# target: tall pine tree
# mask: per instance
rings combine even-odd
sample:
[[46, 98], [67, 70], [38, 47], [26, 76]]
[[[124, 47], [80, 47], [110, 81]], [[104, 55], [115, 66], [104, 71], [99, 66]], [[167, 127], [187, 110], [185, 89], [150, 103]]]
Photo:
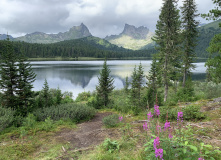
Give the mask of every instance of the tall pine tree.
[[161, 69], [159, 73], [157, 74], [161, 74], [162, 78], [162, 82], [164, 86], [164, 102], [167, 101], [169, 87], [169, 83], [171, 79], [178, 79], [178, 75], [180, 67], [180, 47], [181, 39], [180, 41], [181, 23], [179, 14], [179, 10], [177, 8], [177, 1], [175, 0], [163, 0], [163, 7], [161, 8], [161, 12], [156, 27], [155, 35], [153, 39], [156, 43], [157, 46], [156, 49], [158, 52], [158, 62]]
[[17, 88], [16, 92], [18, 99], [18, 105], [19, 107], [17, 111], [18, 112], [24, 116], [31, 110], [31, 106], [33, 95], [33, 90], [32, 92], [33, 84], [32, 84], [35, 80], [36, 74], [33, 72], [31, 66], [29, 62], [27, 62], [27, 58], [21, 55], [19, 58], [18, 67], [18, 75]]
[[3, 93], [2, 104], [3, 106], [8, 107], [15, 109], [16, 109], [17, 105], [17, 100], [16, 93], [18, 77], [18, 71], [16, 62], [18, 61], [18, 56], [15, 54], [14, 49], [12, 42], [9, 41], [9, 38], [7, 38], [5, 45], [1, 51], [0, 56], [1, 54], [0, 65], [0, 77], [1, 75], [0, 84], [0, 89], [1, 89]]
[[182, 33], [183, 35], [183, 52], [184, 52], [182, 57], [183, 63], [183, 86], [184, 88], [186, 84], [186, 80], [191, 78], [191, 72], [190, 74], [191, 69], [193, 69], [196, 67], [191, 63], [193, 63], [193, 59], [196, 57], [194, 51], [197, 44], [197, 40], [198, 32], [197, 28], [199, 24], [199, 22], [194, 19], [200, 15], [195, 13], [197, 12], [197, 7], [195, 1], [196, 0], [184, 0], [183, 3], [183, 7], [181, 7], [182, 11], [182, 25], [183, 29], [184, 29]]
[[109, 94], [113, 91], [114, 87], [113, 85], [114, 81], [114, 80], [115, 79], [111, 78], [110, 73], [111, 72], [107, 65], [106, 60], [107, 59], [105, 59], [102, 70], [100, 72], [100, 77], [98, 77], [98, 86], [96, 86], [96, 90], [98, 95], [98, 99], [104, 106], [108, 106], [107, 105], [109, 101]]

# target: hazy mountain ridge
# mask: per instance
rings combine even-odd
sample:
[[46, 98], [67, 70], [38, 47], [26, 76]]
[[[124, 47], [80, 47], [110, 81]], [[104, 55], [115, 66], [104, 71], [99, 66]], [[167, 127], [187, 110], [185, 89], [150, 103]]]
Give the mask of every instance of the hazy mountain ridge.
[[80, 26], [75, 26], [69, 29], [71, 30], [68, 31], [63, 33], [59, 32], [58, 34], [48, 34], [41, 32], [36, 32], [20, 37], [13, 39], [16, 41], [22, 41], [32, 43], [54, 43], [66, 40], [77, 39], [83, 38], [86, 37], [91, 36], [91, 33], [90, 33], [88, 28], [82, 23]]
[[10, 35], [4, 34], [0, 34], [0, 40], [4, 40], [8, 38], [6, 37], [9, 36], [9, 39], [15, 39]]

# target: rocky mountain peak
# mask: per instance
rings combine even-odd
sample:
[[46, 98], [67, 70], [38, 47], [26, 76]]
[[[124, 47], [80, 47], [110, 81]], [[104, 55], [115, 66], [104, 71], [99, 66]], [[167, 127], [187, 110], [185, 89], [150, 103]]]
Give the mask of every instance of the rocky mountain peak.
[[74, 26], [71, 28], [70, 28], [69, 32], [73, 32], [71, 33], [76, 32], [78, 32], [79, 35], [79, 33], [82, 34], [78, 36], [85, 37], [92, 36], [89, 30], [86, 25], [85, 26], [82, 22], [80, 26]]
[[135, 26], [127, 24], [126, 23], [123, 31], [121, 34], [123, 35], [127, 35], [133, 38], [138, 39], [146, 39], [147, 36], [149, 32], [149, 29], [147, 27], [141, 26], [137, 28]]

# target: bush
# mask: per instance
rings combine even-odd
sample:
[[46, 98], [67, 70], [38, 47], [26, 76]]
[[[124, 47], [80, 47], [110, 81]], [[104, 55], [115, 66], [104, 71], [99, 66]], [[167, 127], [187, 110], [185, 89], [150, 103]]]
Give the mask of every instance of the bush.
[[[182, 109], [183, 115], [183, 119], [188, 121], [193, 120], [201, 120], [206, 118], [206, 115], [204, 113], [200, 112], [200, 107], [198, 106], [189, 105], [191, 106], [187, 106]], [[180, 112], [180, 108], [178, 107], [161, 107], [160, 110], [160, 120], [164, 122], [165, 120], [166, 122], [167, 113], [168, 115], [168, 120], [171, 121], [176, 121], [177, 119], [177, 113]], [[152, 113], [154, 113], [153, 111], [152, 109]]]
[[119, 116], [117, 114], [114, 114], [104, 117], [102, 121], [106, 127], [115, 127], [119, 122]]
[[27, 117], [25, 118], [23, 122], [23, 126], [29, 129], [34, 127], [36, 123], [36, 117], [32, 114], [29, 113]]
[[66, 120], [70, 119], [76, 122], [78, 122], [82, 120], [87, 120], [91, 118], [95, 115], [95, 109], [86, 105], [73, 103], [74, 104], [63, 104], [55, 106], [51, 106], [51, 107], [36, 109], [38, 110], [34, 111], [34, 115], [36, 115], [37, 119], [41, 121], [43, 121], [49, 117], [53, 120], [57, 121], [58, 120], [62, 119]]
[[194, 91], [196, 95], [197, 98], [198, 96], [198, 99], [209, 99], [216, 98], [221, 96], [221, 83], [217, 84], [212, 82], [205, 83], [207, 82], [196, 82], [194, 86]]
[[12, 109], [4, 108], [0, 106], [0, 132], [4, 130], [4, 129], [8, 127], [12, 124], [13, 120], [14, 111]]
[[78, 94], [78, 95], [75, 101], [78, 102], [84, 101], [88, 101], [88, 100], [91, 96], [91, 95], [90, 91], [86, 92], [85, 91], [83, 92]]
[[200, 112], [200, 106], [195, 106], [191, 105], [186, 107], [183, 109], [183, 115], [185, 120], [198, 120], [205, 119], [206, 117], [206, 115], [204, 113]]
[[118, 142], [117, 141], [113, 141], [108, 138], [104, 141], [103, 146], [103, 148], [104, 150], [109, 152], [112, 153], [115, 151], [118, 151], [120, 146]]
[[103, 106], [98, 99], [97, 95], [95, 96], [91, 96], [88, 100], [87, 105], [96, 109], [101, 109]]

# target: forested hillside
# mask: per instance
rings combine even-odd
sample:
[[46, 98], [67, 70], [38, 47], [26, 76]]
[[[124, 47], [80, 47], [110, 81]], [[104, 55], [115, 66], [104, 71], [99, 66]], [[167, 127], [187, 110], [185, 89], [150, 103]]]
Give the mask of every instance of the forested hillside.
[[219, 20], [214, 22], [213, 22], [203, 26], [199, 28], [198, 27], [199, 32], [199, 36], [197, 40], [198, 40], [197, 45], [195, 50], [197, 57], [202, 57], [207, 58], [209, 57], [209, 53], [206, 51], [209, 46], [209, 44], [212, 38], [217, 34], [221, 33], [221, 29], [219, 28], [219, 24], [221, 21], [221, 20]]
[[[121, 47], [117, 47], [116, 45], [111, 44], [107, 41], [99, 38], [94, 37], [90, 36], [92, 37], [88, 37], [80, 39], [72, 40], [68, 40], [56, 43], [48, 44], [43, 44], [20, 42], [13, 42], [13, 44], [16, 50], [16, 52], [20, 53], [24, 53], [27, 57], [32, 58], [48, 58], [61, 57], [65, 58], [86, 57], [90, 57], [101, 58], [105, 57], [112, 58], [135, 57], [151, 57], [151, 54], [155, 53], [155, 49], [136, 51], [128, 50]], [[0, 48], [1, 50], [1, 46], [6, 42], [4, 41], [0, 41]]]

